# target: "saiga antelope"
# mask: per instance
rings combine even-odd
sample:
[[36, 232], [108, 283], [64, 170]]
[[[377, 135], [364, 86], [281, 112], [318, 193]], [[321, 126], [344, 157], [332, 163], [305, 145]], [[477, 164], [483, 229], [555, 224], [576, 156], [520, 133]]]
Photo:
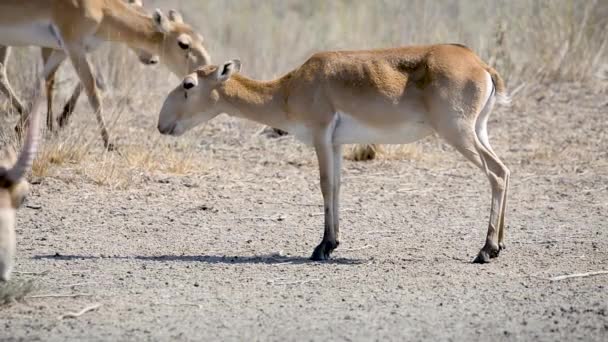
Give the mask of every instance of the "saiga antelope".
[[509, 171], [490, 146], [486, 127], [489, 115], [495, 103], [506, 101], [506, 90], [503, 80], [495, 70], [487, 65], [472, 51], [462, 45], [431, 45], [379, 50], [327, 52], [315, 54], [300, 67], [274, 81], [256, 81], [239, 74], [241, 63], [236, 59], [219, 66], [206, 66], [189, 75], [166, 97], [159, 116], [158, 129], [162, 134], [181, 135], [189, 129], [224, 112], [287, 131], [301, 140], [314, 146], [319, 164], [321, 189], [324, 201], [325, 224], [323, 238], [312, 254], [312, 260], [326, 260], [339, 243], [339, 211], [341, 144], [366, 143], [403, 144], [418, 140], [435, 132], [484, 172], [490, 181], [492, 196], [489, 227], [485, 244], [474, 261], [484, 263], [497, 256], [504, 247], [505, 226], [504, 221], [509, 175]]
[[[11, 50], [11, 46], [0, 46], [0, 91], [5, 94], [10, 102], [17, 112], [21, 115], [25, 112], [25, 108], [22, 102], [13, 90], [7, 77], [6, 66]], [[52, 109], [53, 105], [53, 95], [55, 83], [55, 76], [56, 70], [60, 67], [59, 66], [49, 74], [46, 80], [47, 108], [47, 129], [52, 132], [54, 128], [54, 121]], [[66, 124], [74, 109], [78, 99], [83, 89], [81, 83], [78, 83], [65, 105], [64, 105], [62, 113], [58, 120], [59, 126], [62, 127]], [[151, 65], [158, 63], [158, 56], [152, 55], [147, 52], [135, 49], [134, 51], [142, 64]], [[136, 9], [141, 13], [145, 13], [142, 0], [126, 0], [132, 7]], [[42, 47], [41, 54], [43, 65], [46, 63], [54, 49]], [[100, 74], [96, 79], [98, 86], [100, 85]], [[21, 129], [20, 124], [16, 128]]]
[[24, 179], [25, 174], [31, 166], [36, 152], [39, 139], [39, 131], [42, 112], [42, 84], [40, 81], [40, 89], [39, 94], [32, 108], [26, 135], [22, 150], [17, 159], [14, 155], [6, 150], [5, 156], [0, 156], [0, 281], [8, 281], [13, 267], [14, 257], [16, 250], [16, 235], [15, 230], [16, 212], [24, 200], [29, 190], [29, 183]]
[[152, 17], [140, 13], [121, 0], [2, 0], [0, 4], [0, 44], [13, 46], [26, 45], [35, 45], [54, 49], [44, 67], [42, 76], [46, 79], [66, 57], [70, 59], [78, 75], [96, 115], [105, 148], [111, 148], [110, 139], [102, 114], [102, 106], [92, 69], [86, 57], [87, 52], [101, 41], [123, 42], [129, 46], [159, 56], [162, 62], [176, 75], [183, 76], [203, 65], [209, 64], [209, 56], [202, 43], [203, 38], [188, 25], [184, 23], [180, 14], [172, 10], [167, 17], [158, 8]]

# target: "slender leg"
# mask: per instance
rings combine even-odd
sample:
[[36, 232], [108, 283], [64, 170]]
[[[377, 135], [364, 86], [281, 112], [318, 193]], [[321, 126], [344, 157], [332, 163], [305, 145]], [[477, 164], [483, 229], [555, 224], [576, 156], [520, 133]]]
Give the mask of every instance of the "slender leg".
[[338, 209], [336, 198], [337, 191], [335, 182], [340, 178], [335, 175], [336, 167], [336, 148], [332, 145], [334, 125], [333, 124], [328, 127], [315, 138], [315, 148], [319, 164], [321, 189], [324, 201], [324, 231], [323, 238], [320, 244], [315, 248], [311, 257], [312, 260], [325, 260], [329, 259], [331, 253], [338, 245], [336, 225], [337, 218], [336, 213]]
[[101, 135], [106, 149], [111, 150], [115, 148], [110, 142], [110, 138], [102, 114], [102, 105], [96, 85], [95, 79], [92, 70], [91, 66], [86, 57], [85, 49], [79, 45], [67, 45], [66, 48], [73, 65], [79, 76], [81, 82], [88, 97], [89, 101], [95, 112], [96, 118], [101, 131]]
[[340, 238], [339, 221], [339, 202], [340, 198], [341, 178], [342, 147], [341, 145], [333, 144], [333, 153], [334, 157], [333, 170], [334, 181], [333, 186], [333, 209], [334, 229], [336, 241], [336, 245], [339, 245]]
[[71, 96], [64, 106], [62, 113], [58, 120], [59, 127], [62, 128], [66, 126], [70, 118], [73, 113], [79, 97], [83, 89], [82, 83], [79, 82], [74, 89]]
[[[58, 120], [58, 123], [61, 128], [66, 126], [69, 120], [75, 109], [75, 107], [82, 92], [83, 88], [82, 84], [78, 83], [74, 89], [71, 96], [64, 106], [62, 113]], [[102, 91], [106, 90], [106, 85], [101, 73], [97, 72], [99, 73], [95, 73], [95, 77], [97, 88]]]
[[[58, 67], [50, 73], [46, 79], [47, 110], [47, 128], [49, 132], [52, 132], [54, 128], [53, 125], [54, 122], [53, 117], [53, 103], [54, 93], [55, 77]], [[54, 49], [46, 48], [41, 48], [41, 54], [45, 66], [52, 53]]]
[[500, 160], [490, 144], [488, 134], [487, 123], [489, 115], [493, 108], [495, 102], [495, 98], [490, 98], [476, 120], [475, 132], [480, 142], [485, 148], [488, 153], [491, 154], [491, 158], [501, 164], [500, 170], [497, 172], [504, 175], [504, 190], [502, 202], [500, 208], [498, 228], [498, 242], [499, 250], [505, 249], [504, 237], [505, 233], [505, 223], [506, 201], [508, 193], [510, 174], [509, 170], [500, 162]]
[[[42, 75], [42, 79], [48, 79], [49, 75], [54, 74], [59, 66], [67, 57], [67, 56], [63, 51], [59, 50], [53, 50], [46, 62], [44, 66]], [[22, 113], [19, 121], [15, 129], [19, 138], [20, 138], [23, 131], [24, 126], [27, 121], [29, 113]]]
[[10, 54], [10, 46], [0, 46], [0, 91], [7, 96], [9, 101], [19, 114], [21, 114], [25, 112], [24, 106], [14, 92], [8, 80], [6, 72], [6, 66], [8, 58]]
[[500, 250], [506, 249], [506, 245], [504, 241], [505, 229], [506, 231], [505, 223], [506, 201], [507, 201], [508, 191], [510, 180], [510, 173], [507, 168], [505, 176], [505, 188], [503, 202], [500, 219], [499, 228], [498, 242]]
[[[463, 130], [456, 134], [453, 132], [445, 134], [447, 132], [439, 132], [447, 141], [467, 158], [480, 168], [484, 170], [490, 182], [492, 193], [492, 198], [488, 230], [485, 244], [474, 261], [477, 263], [486, 263], [491, 258], [497, 257], [500, 251], [499, 244], [499, 233], [501, 224], [504, 224], [504, 219], [500, 217], [503, 212], [506, 200], [506, 192], [507, 180], [509, 176], [509, 171], [499, 159], [492, 153], [487, 150], [479, 141], [473, 130]], [[454, 129], [458, 129], [456, 125]]]

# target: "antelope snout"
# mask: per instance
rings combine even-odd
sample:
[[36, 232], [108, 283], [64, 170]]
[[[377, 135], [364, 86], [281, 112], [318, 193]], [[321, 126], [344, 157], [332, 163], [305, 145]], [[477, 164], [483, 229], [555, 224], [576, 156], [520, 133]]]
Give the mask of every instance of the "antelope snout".
[[192, 88], [195, 87], [195, 83], [190, 79], [186, 79], [183, 83], [183, 88], [187, 90]]
[[154, 56], [150, 58], [145, 62], [149, 65], [155, 65], [159, 63], [159, 58], [158, 56]]
[[177, 124], [175, 123], [164, 125], [163, 124], [159, 122], [158, 127], [157, 127], [159, 132], [164, 135], [172, 135], [174, 132]]

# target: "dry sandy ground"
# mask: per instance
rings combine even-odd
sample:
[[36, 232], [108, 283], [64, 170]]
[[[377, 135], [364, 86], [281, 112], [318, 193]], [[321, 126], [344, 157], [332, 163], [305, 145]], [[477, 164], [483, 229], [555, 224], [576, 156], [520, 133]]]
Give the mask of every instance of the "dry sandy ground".
[[[116, 187], [95, 184], [74, 165], [62, 165], [37, 182], [24, 210], [19, 213], [17, 272], [13, 281], [33, 280], [38, 288], [31, 294], [82, 294], [78, 297], [32, 298], [0, 308], [0, 341], [239, 340], [247, 341], [290, 340], [453, 340], [562, 340], [607, 341], [608, 337], [608, 275], [551, 281], [554, 276], [608, 269], [608, 98], [604, 92], [570, 84], [529, 91], [530, 97], [494, 112], [490, 124], [492, 144], [513, 172], [508, 211], [507, 250], [487, 266], [470, 263], [484, 242], [490, 203], [489, 185], [483, 174], [434, 137], [410, 149], [391, 149], [383, 159], [367, 163], [344, 162], [342, 202], [342, 242], [331, 262], [312, 262], [307, 259], [322, 235], [321, 197], [317, 182], [317, 168], [312, 150], [287, 137], [274, 141], [253, 135], [258, 126], [223, 117], [181, 139], [190, 139], [201, 167], [183, 175], [143, 170], [128, 186]], [[179, 139], [159, 137], [154, 131], [155, 118], [153, 111], [126, 118], [123, 130], [113, 130], [121, 145], [178, 144]], [[75, 312], [98, 302], [102, 307], [73, 319], [57, 319], [67, 312]]]

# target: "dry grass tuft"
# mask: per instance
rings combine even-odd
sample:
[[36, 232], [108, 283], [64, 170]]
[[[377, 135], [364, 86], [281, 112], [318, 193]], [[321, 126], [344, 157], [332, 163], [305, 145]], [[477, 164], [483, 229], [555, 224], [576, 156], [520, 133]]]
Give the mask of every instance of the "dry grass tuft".
[[420, 160], [427, 159], [432, 155], [423, 152], [421, 147], [416, 144], [408, 144], [404, 145], [400, 145], [384, 146], [382, 155], [383, 159], [390, 160]]
[[372, 160], [376, 158], [378, 154], [382, 152], [382, 148], [381, 145], [373, 144], [366, 144], [362, 145], [357, 145], [353, 146], [350, 152], [345, 155], [346, 160], [361, 161], [365, 161]]
[[194, 156], [193, 152], [178, 151], [165, 145], [157, 146], [153, 149], [132, 145], [120, 152], [130, 168], [146, 171], [156, 171], [181, 175], [187, 175], [201, 167], [201, 163]]
[[61, 166], [67, 164], [78, 164], [83, 160], [88, 152], [88, 148], [86, 145], [76, 144], [72, 142], [51, 141], [51, 142], [45, 144], [39, 152], [32, 166], [32, 175], [35, 177], [44, 177], [48, 176], [52, 168], [56, 166]]

